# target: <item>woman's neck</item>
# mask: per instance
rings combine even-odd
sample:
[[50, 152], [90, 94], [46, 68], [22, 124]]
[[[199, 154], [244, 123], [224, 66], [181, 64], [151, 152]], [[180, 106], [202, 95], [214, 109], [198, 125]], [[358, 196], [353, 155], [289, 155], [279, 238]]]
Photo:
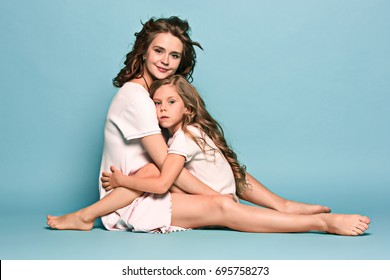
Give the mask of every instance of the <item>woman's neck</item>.
[[149, 92], [149, 89], [150, 83], [146, 83], [146, 82], [142, 76], [139, 78], [135, 78], [130, 81], [131, 82], [136, 83], [140, 85], [148, 92]]

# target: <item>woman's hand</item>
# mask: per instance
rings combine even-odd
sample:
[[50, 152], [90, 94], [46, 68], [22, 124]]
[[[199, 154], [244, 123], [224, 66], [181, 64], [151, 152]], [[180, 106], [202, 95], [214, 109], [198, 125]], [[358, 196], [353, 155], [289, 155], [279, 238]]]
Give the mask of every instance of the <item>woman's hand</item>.
[[109, 191], [115, 188], [122, 186], [122, 180], [125, 175], [118, 169], [113, 166], [111, 166], [110, 169], [112, 173], [103, 171], [102, 173], [101, 180], [103, 188], [105, 188], [106, 191]]

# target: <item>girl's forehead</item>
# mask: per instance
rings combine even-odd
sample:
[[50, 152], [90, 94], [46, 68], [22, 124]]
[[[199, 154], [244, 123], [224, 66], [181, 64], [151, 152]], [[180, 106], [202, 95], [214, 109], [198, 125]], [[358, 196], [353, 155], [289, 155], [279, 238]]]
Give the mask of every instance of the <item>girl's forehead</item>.
[[175, 87], [176, 86], [170, 85], [172, 84], [167, 84], [162, 86], [157, 89], [154, 95], [154, 98], [158, 97], [175, 96], [179, 96]]

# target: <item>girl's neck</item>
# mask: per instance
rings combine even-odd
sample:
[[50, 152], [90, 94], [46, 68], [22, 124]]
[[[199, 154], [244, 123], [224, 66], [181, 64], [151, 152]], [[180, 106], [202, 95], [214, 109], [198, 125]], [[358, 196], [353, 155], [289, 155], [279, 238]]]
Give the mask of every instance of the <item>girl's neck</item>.
[[167, 128], [169, 132], [170, 136], [173, 136], [176, 132], [182, 128], [182, 123], [180, 123], [180, 124], [174, 127]]

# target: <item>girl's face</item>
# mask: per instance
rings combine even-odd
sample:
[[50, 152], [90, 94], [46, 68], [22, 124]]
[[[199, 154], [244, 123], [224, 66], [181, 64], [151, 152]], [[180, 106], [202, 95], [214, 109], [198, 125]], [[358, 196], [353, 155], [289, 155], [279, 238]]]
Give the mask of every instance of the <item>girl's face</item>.
[[151, 43], [145, 55], [145, 69], [143, 75], [147, 80], [149, 84], [156, 79], [163, 79], [168, 77], [174, 74], [179, 67], [183, 50], [183, 45], [181, 41], [170, 33], [159, 33], [154, 39]]
[[156, 106], [156, 110], [159, 123], [161, 127], [166, 128], [173, 134], [181, 127], [183, 119], [184, 114], [188, 113], [188, 109], [185, 106], [175, 87], [171, 85], [164, 85], [157, 89], [153, 97], [153, 100]]

